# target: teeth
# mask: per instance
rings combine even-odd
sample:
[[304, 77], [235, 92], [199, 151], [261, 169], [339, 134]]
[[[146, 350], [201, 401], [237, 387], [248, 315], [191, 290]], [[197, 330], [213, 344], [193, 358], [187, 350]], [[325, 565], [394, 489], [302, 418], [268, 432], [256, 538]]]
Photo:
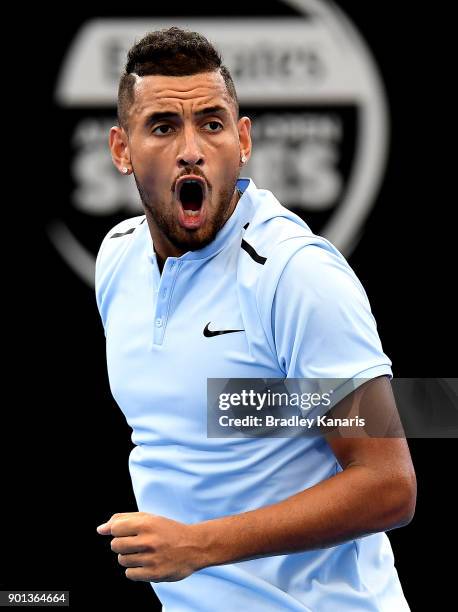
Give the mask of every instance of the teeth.
[[188, 183], [191, 184], [202, 184], [201, 181], [194, 179], [187, 179], [183, 180], [182, 184]]
[[190, 217], [198, 216], [200, 212], [200, 210], [187, 210], [183, 209], [186, 216], [192, 216]]

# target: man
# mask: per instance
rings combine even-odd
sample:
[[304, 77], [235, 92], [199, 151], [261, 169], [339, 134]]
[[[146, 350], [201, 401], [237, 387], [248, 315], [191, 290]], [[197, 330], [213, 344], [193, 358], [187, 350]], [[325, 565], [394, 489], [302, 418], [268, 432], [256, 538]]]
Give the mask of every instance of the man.
[[150, 581], [166, 612], [235, 610], [339, 612], [408, 610], [385, 531], [411, 522], [415, 507], [416, 481], [406, 441], [401, 438], [373, 438], [324, 436], [207, 438], [206, 378], [340, 378], [349, 381], [346, 398], [359, 393], [359, 408], [369, 414], [392, 414], [391, 361], [383, 352], [365, 291], [342, 255], [327, 240], [313, 234], [305, 223], [250, 180], [237, 177], [251, 154], [250, 118], [239, 117], [237, 97], [230, 75], [212, 45], [199, 34], [172, 28], [148, 34], [131, 48], [119, 88], [118, 125], [110, 130], [112, 161], [123, 175], [133, 173], [146, 215], [123, 221], [109, 232], [102, 244], [96, 262], [96, 299], [106, 334], [110, 388], [134, 433], [129, 465], [139, 513], [114, 514], [98, 531], [112, 536], [111, 547], [130, 580]]

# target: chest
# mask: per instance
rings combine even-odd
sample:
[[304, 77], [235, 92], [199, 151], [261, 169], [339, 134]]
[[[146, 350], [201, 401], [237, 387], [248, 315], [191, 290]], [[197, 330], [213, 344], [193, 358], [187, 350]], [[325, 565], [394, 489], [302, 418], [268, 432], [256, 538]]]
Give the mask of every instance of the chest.
[[171, 259], [166, 262], [162, 275], [153, 266], [141, 265], [124, 271], [111, 301], [107, 319], [107, 361], [111, 390], [131, 426], [141, 427], [146, 421], [151, 427], [151, 414], [173, 420], [175, 429], [195, 430], [200, 436], [206, 428], [206, 410], [207, 378], [256, 378], [281, 376], [276, 362], [263, 342], [263, 334], [256, 308], [249, 304], [238, 286], [236, 261], [227, 256], [208, 265]]

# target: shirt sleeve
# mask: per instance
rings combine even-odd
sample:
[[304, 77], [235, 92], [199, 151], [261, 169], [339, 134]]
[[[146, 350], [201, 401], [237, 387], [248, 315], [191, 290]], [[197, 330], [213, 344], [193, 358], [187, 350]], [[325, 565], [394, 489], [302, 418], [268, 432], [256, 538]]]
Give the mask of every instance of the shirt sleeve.
[[383, 351], [376, 324], [366, 292], [346, 260], [337, 250], [311, 243], [296, 251], [287, 262], [279, 278], [272, 305], [272, 332], [279, 365], [287, 378], [326, 378], [352, 380], [356, 378], [363, 380], [386, 374], [392, 379], [391, 361]]

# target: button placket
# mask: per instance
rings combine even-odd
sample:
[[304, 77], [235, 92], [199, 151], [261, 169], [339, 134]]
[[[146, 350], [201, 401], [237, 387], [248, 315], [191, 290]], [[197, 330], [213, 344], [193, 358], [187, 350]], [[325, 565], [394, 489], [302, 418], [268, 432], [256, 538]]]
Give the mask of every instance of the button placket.
[[167, 314], [169, 310], [171, 297], [172, 297], [172, 290], [179, 267], [178, 263], [174, 260], [167, 259], [161, 276], [157, 294], [156, 308], [154, 320], [154, 327], [153, 340], [154, 344], [162, 344], [166, 326], [167, 324]]

